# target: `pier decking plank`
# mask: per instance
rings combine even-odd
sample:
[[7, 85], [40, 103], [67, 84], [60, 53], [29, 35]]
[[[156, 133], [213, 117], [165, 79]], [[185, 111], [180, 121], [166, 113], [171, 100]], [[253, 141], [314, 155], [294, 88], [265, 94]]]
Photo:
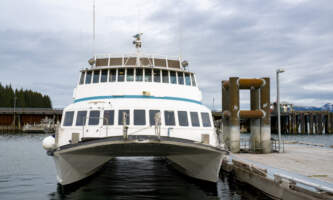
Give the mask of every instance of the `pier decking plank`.
[[307, 145], [291, 145], [285, 145], [285, 153], [259, 154], [249, 154], [251, 153], [232, 154], [235, 159], [247, 160], [255, 164], [256, 163], [279, 169], [282, 169], [292, 173], [296, 173], [305, 176], [327, 182], [333, 183], [333, 148], [323, 148]]

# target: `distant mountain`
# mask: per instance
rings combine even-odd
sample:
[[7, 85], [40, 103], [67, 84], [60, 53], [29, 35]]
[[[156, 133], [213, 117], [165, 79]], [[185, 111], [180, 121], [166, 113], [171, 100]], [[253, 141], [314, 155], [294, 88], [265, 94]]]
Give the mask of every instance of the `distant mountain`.
[[331, 103], [326, 103], [326, 104], [320, 107], [308, 106], [294, 106], [294, 108], [293, 106], [294, 110], [299, 111], [329, 111], [333, 112], [333, 104]]

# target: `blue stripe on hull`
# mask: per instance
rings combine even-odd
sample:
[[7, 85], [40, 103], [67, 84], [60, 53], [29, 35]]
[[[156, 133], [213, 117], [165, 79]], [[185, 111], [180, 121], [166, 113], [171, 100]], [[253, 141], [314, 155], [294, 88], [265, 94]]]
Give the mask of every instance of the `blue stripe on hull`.
[[74, 100], [74, 103], [85, 101], [93, 100], [108, 99], [152, 99], [165, 100], [169, 100], [182, 101], [194, 103], [202, 105], [203, 104], [199, 101], [198, 101], [191, 99], [175, 97], [160, 97], [152, 96], [134, 95], [124, 95], [120, 96], [99, 96], [87, 97]]

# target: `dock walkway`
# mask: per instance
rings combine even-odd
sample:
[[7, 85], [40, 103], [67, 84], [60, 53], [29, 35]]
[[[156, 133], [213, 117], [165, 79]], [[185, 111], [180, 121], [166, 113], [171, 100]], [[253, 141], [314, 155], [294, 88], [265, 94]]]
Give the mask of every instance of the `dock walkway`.
[[333, 148], [322, 148], [306, 145], [293, 144], [291, 145], [286, 145], [284, 153], [258, 154], [252, 154], [248, 153], [244, 154], [232, 154], [237, 159], [245, 159], [252, 162], [274, 168], [286, 170], [286, 171], [299, 174], [304, 176], [309, 177], [323, 181], [330, 182], [333, 184]]
[[259, 154], [249, 153], [239, 153], [231, 154], [228, 159], [223, 161], [222, 168], [226, 171], [233, 172], [236, 178], [243, 182], [245, 182], [263, 191], [273, 197], [279, 199], [333, 199], [333, 148], [321, 147], [309, 145], [295, 144], [286, 144], [284, 153]]

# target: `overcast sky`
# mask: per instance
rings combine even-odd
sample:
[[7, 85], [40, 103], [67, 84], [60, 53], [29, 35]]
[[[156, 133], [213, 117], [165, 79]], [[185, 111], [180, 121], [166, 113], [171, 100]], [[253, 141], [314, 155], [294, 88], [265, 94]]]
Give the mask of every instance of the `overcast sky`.
[[[271, 77], [271, 102], [276, 100], [276, 83], [275, 72], [277, 68], [283, 68], [287, 71], [281, 75], [280, 83], [281, 89], [281, 100], [300, 105], [320, 106], [328, 102], [333, 103], [333, 0], [219, 0], [215, 1], [193, 0], [180, 1], [151, 0], [129, 1], [96, 0], [96, 52], [118, 54], [133, 53], [132, 36], [139, 31], [143, 33], [143, 53], [176, 56], [180, 55], [190, 63], [190, 70], [196, 72], [203, 95], [203, 102], [212, 108], [215, 99], [214, 109], [221, 109], [221, 81], [233, 76], [244, 77]], [[0, 0], [0, 27], [0, 82], [18, 88], [32, 89], [47, 94], [51, 97], [54, 107], [64, 107], [72, 102], [72, 92], [78, 79], [80, 68], [89, 66], [87, 61], [92, 55], [92, 0]], [[241, 94], [241, 107], [246, 108], [249, 103], [249, 92], [244, 90]]]

